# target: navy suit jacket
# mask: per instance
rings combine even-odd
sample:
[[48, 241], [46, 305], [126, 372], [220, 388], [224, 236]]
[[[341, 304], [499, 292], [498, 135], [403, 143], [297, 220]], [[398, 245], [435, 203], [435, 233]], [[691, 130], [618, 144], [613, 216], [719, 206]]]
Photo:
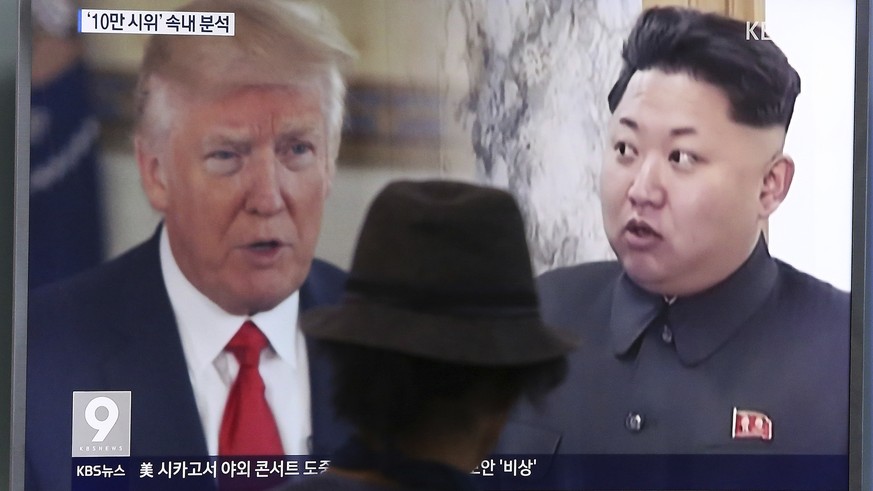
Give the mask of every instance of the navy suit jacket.
[[[71, 279], [34, 291], [29, 298], [26, 418], [26, 490], [61, 491], [70, 489], [72, 476], [71, 442], [72, 392], [78, 390], [109, 390], [132, 391], [130, 456], [171, 456], [192, 458], [206, 456], [207, 449], [174, 316], [161, 273], [157, 232], [151, 239], [116, 259]], [[328, 454], [349, 436], [350, 428], [334, 418], [331, 402], [330, 365], [319, 344], [307, 339], [312, 407], [312, 454]], [[329, 264], [316, 260], [300, 291], [300, 312], [318, 305], [336, 303], [342, 294], [345, 273]]]

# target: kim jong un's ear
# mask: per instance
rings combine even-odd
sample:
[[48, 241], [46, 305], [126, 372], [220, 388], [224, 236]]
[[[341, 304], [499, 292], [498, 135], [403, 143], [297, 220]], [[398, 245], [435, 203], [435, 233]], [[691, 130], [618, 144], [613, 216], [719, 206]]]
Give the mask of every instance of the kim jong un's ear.
[[793, 159], [786, 154], [780, 153], [769, 162], [763, 177], [761, 190], [759, 200], [760, 212], [760, 218], [767, 218], [774, 212], [785, 199], [789, 191], [793, 179], [795, 167]]

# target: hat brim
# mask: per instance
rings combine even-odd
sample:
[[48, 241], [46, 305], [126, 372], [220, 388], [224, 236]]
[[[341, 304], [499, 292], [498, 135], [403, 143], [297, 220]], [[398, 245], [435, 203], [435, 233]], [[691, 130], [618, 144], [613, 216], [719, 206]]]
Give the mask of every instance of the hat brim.
[[578, 346], [577, 340], [569, 334], [545, 325], [538, 316], [477, 317], [459, 316], [409, 310], [381, 304], [357, 303], [315, 308], [304, 313], [301, 319], [301, 327], [304, 333], [316, 339], [328, 340], [393, 351], [449, 363], [484, 366], [507, 366], [531, 364], [555, 359], [568, 353]]

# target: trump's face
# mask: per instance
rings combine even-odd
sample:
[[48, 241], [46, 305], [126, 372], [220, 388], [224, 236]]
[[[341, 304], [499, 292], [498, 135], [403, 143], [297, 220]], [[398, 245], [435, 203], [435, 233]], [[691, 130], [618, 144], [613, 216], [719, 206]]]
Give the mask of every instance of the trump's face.
[[320, 229], [324, 203], [329, 187], [326, 123], [322, 113], [320, 91], [316, 88], [249, 87], [209, 100], [175, 101], [174, 116], [162, 145], [137, 145], [137, 155], [144, 187], [152, 205], [163, 214], [172, 253], [185, 277], [200, 291], [230, 314], [245, 315], [271, 309], [299, 288], [309, 271]]
[[608, 144], [601, 177], [601, 195], [604, 224], [608, 239], [628, 275], [646, 290], [668, 296], [694, 294], [716, 284], [731, 274], [750, 256], [765, 220], [785, 197], [793, 175], [793, 162], [781, 152], [784, 135], [783, 127], [754, 128], [731, 120], [729, 102], [720, 88], [681, 73], [668, 74], [659, 70], [646, 70], [634, 74], [610, 121]]

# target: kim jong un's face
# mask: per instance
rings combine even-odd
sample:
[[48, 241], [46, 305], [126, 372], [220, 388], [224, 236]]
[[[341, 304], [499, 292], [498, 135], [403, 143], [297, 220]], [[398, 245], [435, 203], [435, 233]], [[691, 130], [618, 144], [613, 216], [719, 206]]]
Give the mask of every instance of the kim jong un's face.
[[720, 88], [682, 73], [668, 73], [652, 69], [635, 73], [609, 122], [609, 137], [601, 177], [601, 198], [605, 230], [610, 243], [627, 274], [644, 289], [667, 296], [694, 294], [715, 285], [731, 274], [748, 258], [758, 239], [765, 220], [784, 199], [793, 175], [794, 163], [781, 152], [784, 136], [783, 127], [758, 128], [735, 122], [731, 117], [729, 101]]

